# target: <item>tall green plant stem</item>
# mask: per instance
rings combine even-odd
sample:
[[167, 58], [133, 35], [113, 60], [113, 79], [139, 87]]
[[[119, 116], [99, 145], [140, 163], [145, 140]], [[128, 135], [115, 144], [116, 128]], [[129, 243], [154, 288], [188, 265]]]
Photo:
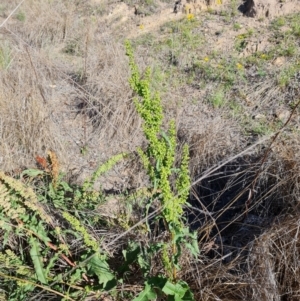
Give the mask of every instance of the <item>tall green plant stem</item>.
[[[179, 168], [175, 168], [175, 158], [177, 146], [176, 137], [176, 129], [174, 120], [171, 120], [167, 133], [162, 130], [163, 116], [163, 108], [161, 103], [161, 99], [158, 93], [151, 93], [150, 87], [151, 81], [150, 77], [151, 73], [150, 68], [147, 68], [142, 78], [134, 59], [132, 48], [129, 42], [126, 42], [126, 53], [129, 59], [129, 64], [131, 71], [131, 76], [129, 82], [132, 89], [136, 94], [134, 102], [137, 111], [143, 120], [143, 131], [148, 142], [147, 150], [138, 149], [138, 152], [150, 178], [153, 188], [156, 193], [154, 196], [161, 201], [163, 218], [166, 222], [171, 235], [171, 251], [172, 255], [170, 260], [173, 264], [172, 278], [176, 280], [176, 262], [173, 261], [178, 252], [176, 244], [176, 233], [180, 232], [184, 229], [183, 218], [183, 207], [186, 203], [189, 192], [190, 181], [188, 165], [189, 161], [189, 153], [188, 146], [184, 144], [181, 160], [181, 164]], [[175, 185], [172, 183], [171, 178], [176, 178]]]

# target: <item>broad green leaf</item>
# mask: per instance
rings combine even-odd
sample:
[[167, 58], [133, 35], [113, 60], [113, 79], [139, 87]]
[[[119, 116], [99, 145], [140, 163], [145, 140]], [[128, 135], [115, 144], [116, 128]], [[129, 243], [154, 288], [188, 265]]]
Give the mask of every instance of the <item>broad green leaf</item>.
[[176, 229], [175, 227], [175, 234], [176, 232], [174, 239], [177, 243], [178, 244], [182, 244], [182, 243], [189, 249], [193, 256], [197, 257], [198, 254], [199, 256], [200, 251], [199, 249], [197, 236], [197, 232], [193, 232], [191, 233], [188, 228]]
[[161, 291], [162, 289], [165, 285], [168, 280], [168, 278], [160, 276], [154, 276], [156, 277], [152, 277], [147, 280], [147, 283], [153, 287], [159, 288]]
[[47, 281], [45, 273], [43, 266], [41, 257], [40, 252], [40, 244], [38, 240], [33, 237], [31, 237], [29, 241], [31, 246], [30, 253], [31, 258], [33, 262], [35, 271], [38, 279], [41, 283], [46, 284], [47, 284]]
[[94, 255], [87, 265], [89, 272], [94, 274], [97, 275], [99, 282], [99, 284], [103, 284], [103, 286], [106, 286], [107, 283], [115, 278], [113, 274], [110, 271], [109, 265], [108, 265], [106, 261], [101, 259], [99, 254]]
[[[195, 301], [193, 294], [190, 289], [190, 288], [186, 291], [185, 295], [180, 299], [183, 301]], [[177, 301], [176, 298], [174, 299]]]
[[[69, 281], [70, 281], [71, 284], [74, 284], [79, 281], [82, 280], [82, 274], [86, 272], [86, 271], [80, 268], [77, 268], [71, 276]], [[60, 278], [59, 276], [58, 279]]]
[[172, 144], [168, 136], [165, 132], [162, 131], [161, 134], [164, 139], [167, 143], [169, 148], [172, 149]]
[[28, 229], [30, 229], [34, 234], [35, 232], [36, 236], [40, 238], [46, 245], [47, 243], [47, 242], [51, 241], [45, 228], [43, 222], [39, 221], [38, 224], [36, 218], [33, 216], [32, 215], [30, 220], [30, 217], [29, 217], [31, 224], [28, 225]]
[[120, 271], [122, 273], [128, 270], [129, 270], [129, 265], [130, 265], [137, 260], [139, 253], [141, 252], [140, 247], [137, 243], [133, 242], [129, 242], [129, 245], [127, 250], [123, 250], [122, 252], [125, 259], [125, 263], [121, 266]]
[[31, 177], [36, 177], [40, 175], [43, 175], [44, 173], [44, 171], [36, 169], [29, 169], [25, 170], [21, 173], [21, 177], [25, 175]]
[[180, 281], [176, 283], [175, 284], [169, 281], [168, 280], [162, 290], [166, 295], [170, 296], [174, 296], [174, 300], [173, 298], [168, 298], [168, 300], [181, 301], [194, 301], [194, 298], [192, 293], [190, 290], [190, 289], [186, 282]]
[[[8, 220], [6, 223], [6, 218], [5, 220], [1, 225], [1, 229], [4, 230], [4, 234], [2, 238], [2, 246], [0, 247], [4, 248], [6, 245], [8, 241], [11, 237], [12, 226], [10, 224]], [[2, 222], [4, 218], [1, 216]]]
[[197, 257], [198, 256], [200, 252], [198, 244], [197, 233], [198, 232], [191, 232], [193, 233], [188, 233], [188, 237], [189, 236], [191, 241], [190, 242], [186, 242], [185, 245], [191, 252], [191, 254], [195, 257]]
[[69, 184], [63, 181], [61, 181], [60, 184], [63, 188], [65, 192], [69, 191], [67, 192], [71, 192], [74, 190], [68, 185]]
[[147, 283], [145, 283], [145, 287], [144, 290], [132, 301], [147, 301], [156, 299], [157, 295], [156, 293], [151, 286]]
[[173, 283], [169, 281], [168, 280], [162, 290], [166, 295], [173, 295], [181, 297], [183, 297], [185, 293], [187, 290], [187, 288], [185, 288], [179, 283], [177, 283], [173, 284]]
[[189, 249], [192, 255], [196, 258], [199, 254], [200, 251], [199, 250], [198, 243], [193, 240], [192, 243], [189, 243], [185, 242], [185, 247]]

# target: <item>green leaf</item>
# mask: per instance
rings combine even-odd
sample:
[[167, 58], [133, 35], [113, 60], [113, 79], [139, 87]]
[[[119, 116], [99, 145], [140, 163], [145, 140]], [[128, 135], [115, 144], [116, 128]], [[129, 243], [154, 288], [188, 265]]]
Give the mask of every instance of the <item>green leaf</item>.
[[103, 284], [103, 286], [106, 286], [108, 282], [114, 279], [115, 278], [113, 274], [110, 271], [110, 270], [109, 266], [105, 260], [101, 259], [100, 254], [96, 254], [96, 255], [92, 257], [87, 266], [88, 268], [88, 272], [93, 274], [97, 275], [99, 282], [99, 284]]
[[35, 229], [31, 226], [29, 226], [30, 230], [31, 228], [33, 232], [37, 234], [40, 239], [46, 244], [50, 241], [52, 240], [48, 237], [48, 233], [49, 234], [45, 228], [45, 227], [42, 221], [39, 221], [37, 227], [36, 225]]
[[167, 143], [169, 148], [172, 149], [172, 144], [168, 136], [165, 132], [162, 131], [161, 134], [164, 139]]
[[129, 270], [129, 265], [130, 265], [137, 260], [138, 256], [141, 251], [140, 247], [137, 243], [133, 242], [129, 242], [129, 245], [127, 250], [123, 250], [122, 252], [125, 259], [125, 263], [121, 266], [120, 271], [122, 273]]
[[[71, 275], [70, 280], [69, 280], [71, 284], [74, 284], [81, 280], [82, 280], [82, 274], [87, 272], [85, 271], [87, 270], [85, 270], [81, 268], [77, 268], [73, 274]], [[59, 279], [63, 276], [59, 276], [57, 281], [59, 281]]]
[[47, 281], [43, 266], [41, 257], [40, 252], [40, 244], [38, 240], [33, 237], [31, 237], [29, 241], [30, 245], [31, 245], [30, 254], [31, 258], [33, 262], [35, 271], [38, 279], [41, 283], [46, 284], [47, 284]]
[[2, 238], [2, 246], [0, 247], [4, 248], [9, 240], [10, 238], [11, 240], [11, 235], [12, 229], [13, 229], [8, 220], [7, 221], [5, 220], [7, 219], [1, 216], [1, 220], [3, 221], [3, 220], [5, 221], [3, 224], [2, 222], [1, 229], [6, 231], [4, 231], [4, 236]]
[[63, 181], [61, 182], [60, 183], [60, 184], [63, 188], [65, 192], [69, 191], [67, 192], [71, 192], [74, 190], [67, 184], [69, 183], [67, 183]]
[[24, 170], [21, 174], [21, 177], [25, 175], [31, 177], [36, 177], [40, 175], [43, 175], [44, 173], [44, 171], [36, 169], [28, 169]]
[[162, 290], [166, 295], [172, 295], [176, 296], [183, 297], [187, 289], [188, 288], [184, 288], [180, 283], [173, 284], [173, 283], [169, 281], [168, 280]]
[[170, 298], [168, 298], [168, 300], [181, 301], [194, 301], [194, 298], [192, 292], [191, 292], [189, 287], [188, 284], [183, 281], [179, 281], [176, 283], [175, 284], [169, 281], [168, 280], [162, 290], [165, 294], [169, 296], [174, 296], [174, 300], [172, 297]]
[[156, 299], [157, 295], [156, 293], [151, 286], [147, 283], [145, 283], [145, 287], [144, 290], [132, 301], [147, 301]]

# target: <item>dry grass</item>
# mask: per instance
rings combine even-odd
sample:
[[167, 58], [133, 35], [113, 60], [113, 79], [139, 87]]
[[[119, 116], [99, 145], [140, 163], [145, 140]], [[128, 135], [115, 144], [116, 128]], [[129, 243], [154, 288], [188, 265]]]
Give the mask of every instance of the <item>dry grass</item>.
[[[280, 122], [274, 118], [274, 111], [280, 105], [288, 110], [300, 96], [296, 74], [287, 86], [280, 86], [275, 76], [281, 70], [268, 62], [267, 77], [253, 76], [251, 66], [225, 93], [225, 105], [215, 108], [207, 100], [218, 85], [217, 78], [191, 67], [195, 62], [212, 53], [212, 49], [207, 48], [201, 53], [184, 57], [184, 64], [167, 76], [158, 78], [156, 83], [162, 90], [167, 120], [176, 117], [179, 141], [190, 144], [190, 168], [195, 183], [192, 188], [194, 193], [191, 197], [192, 204], [197, 210], [189, 214], [197, 216], [192, 221], [198, 227], [199, 241], [202, 251], [198, 262], [185, 256], [179, 276], [189, 283], [195, 294], [196, 300], [289, 300], [294, 301], [300, 299], [299, 268], [299, 175], [300, 167], [299, 154], [298, 119], [295, 115], [286, 129], [272, 147], [271, 152], [261, 169], [261, 160], [269, 140], [256, 144], [259, 135], [254, 130], [254, 117], [260, 113], [265, 115], [267, 121], [260, 133], [263, 138], [279, 129]], [[9, 171], [35, 166], [35, 155], [45, 155], [48, 149], [55, 151], [64, 170], [77, 181], [82, 181], [102, 162], [117, 153], [126, 152], [133, 153], [137, 146], [144, 146], [140, 121], [132, 104], [132, 93], [128, 84], [128, 66], [123, 44], [127, 31], [115, 33], [118, 24], [106, 27], [106, 17], [116, 3], [112, 1], [87, 1], [83, 4], [72, 1], [33, 1], [24, 2], [17, 13], [12, 16], [0, 30], [0, 169]], [[99, 180], [97, 185], [114, 192], [123, 192], [127, 189], [144, 187], [147, 180], [136, 157], [134, 156]], [[142, 68], [148, 65], [157, 66], [166, 73], [171, 68], [166, 61], [167, 46], [158, 37], [160, 49], [153, 40], [143, 43], [141, 39], [136, 47], [138, 65]], [[6, 1], [1, 9], [0, 24], [17, 5], [17, 1]], [[258, 229], [243, 219], [245, 213], [266, 220]], [[259, 174], [255, 187], [255, 195], [247, 209], [245, 205], [254, 174]], [[123, 239], [116, 240], [110, 251], [117, 253], [127, 241]], [[139, 279], [132, 279], [131, 291], [139, 291], [143, 285]], [[234, 115], [228, 104], [234, 100], [239, 106], [238, 116]], [[220, 73], [222, 86], [225, 77], [226, 69]], [[189, 82], [183, 80], [194, 71], [193, 78]], [[291, 61], [291, 66], [300, 58], [298, 53]], [[219, 63], [216, 58], [211, 59], [213, 68]], [[115, 229], [110, 234], [113, 238], [120, 229]], [[224, 54], [224, 61], [232, 59]], [[157, 271], [161, 266], [161, 262], [157, 262]], [[249, 152], [241, 152], [249, 146]], [[225, 218], [222, 210], [229, 215]], [[197, 34], [202, 34], [202, 26]], [[155, 52], [163, 49], [160, 55]], [[175, 83], [177, 76], [181, 81]]]
[[[42, 80], [47, 81], [44, 73], [40, 74], [41, 69], [36, 69], [28, 51], [23, 47], [14, 51], [10, 51], [13, 58], [12, 67], [1, 72], [1, 93], [0, 97], [1, 101], [1, 153], [3, 157], [3, 169], [10, 170], [22, 166], [28, 166], [34, 157], [40, 153], [44, 153], [46, 148], [51, 148], [56, 149], [60, 154], [64, 149], [63, 142], [59, 139], [57, 134], [59, 131], [56, 125], [52, 120], [51, 115], [51, 109], [47, 107], [45, 101], [49, 98], [50, 82], [42, 84]], [[39, 65], [39, 68], [44, 66]]]
[[260, 300], [299, 300], [299, 216], [299, 212], [297, 211], [292, 214], [287, 215], [284, 220], [279, 221], [268, 231], [256, 241], [252, 251], [251, 262], [252, 265], [251, 276], [255, 280], [256, 284], [253, 288], [253, 295]]
[[[2, 30], [2, 35], [8, 41], [4, 46], [9, 49], [9, 66], [2, 66], [6, 69], [1, 75], [1, 96], [2, 152], [2, 168], [6, 170], [22, 166], [30, 166], [34, 161], [34, 155], [44, 154], [47, 149], [55, 150], [66, 169], [82, 174], [83, 159], [81, 152], [86, 149], [87, 156], [86, 160], [92, 165], [91, 169], [101, 161], [107, 159], [111, 154], [123, 151], [132, 151], [141, 139], [140, 122], [133, 109], [128, 82], [128, 68], [122, 43], [113, 40], [109, 29], [104, 32], [99, 30], [95, 21], [94, 10], [89, 10], [93, 3], [81, 6], [68, 2], [55, 1], [50, 3], [34, 1], [30, 4], [25, 2], [20, 9], [26, 18], [21, 21], [11, 18]], [[7, 11], [14, 9], [14, 2], [6, 5]], [[87, 170], [88, 164], [83, 167]]]

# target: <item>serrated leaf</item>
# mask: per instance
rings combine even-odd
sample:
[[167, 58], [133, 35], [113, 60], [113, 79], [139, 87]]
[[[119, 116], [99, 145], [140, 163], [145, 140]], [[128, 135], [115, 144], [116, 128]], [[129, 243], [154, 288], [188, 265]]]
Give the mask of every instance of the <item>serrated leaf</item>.
[[185, 243], [186, 248], [190, 250], [191, 254], [196, 258], [199, 254], [200, 251], [198, 246], [198, 242], [196, 240], [196, 243], [193, 239], [192, 243]]
[[156, 293], [151, 286], [147, 283], [145, 283], [145, 287], [144, 290], [132, 301], [148, 301], [156, 299], [157, 295]]
[[106, 261], [100, 258], [100, 254], [96, 254], [96, 255], [92, 257], [88, 264], [89, 273], [93, 273], [94, 274], [98, 277], [99, 283], [106, 287], [107, 283], [115, 278], [113, 274], [110, 271], [109, 265], [108, 265]]
[[[82, 280], [82, 276], [83, 270], [81, 268], [77, 268], [71, 276], [69, 282], [70, 280], [70, 283], [74, 284], [79, 281]], [[85, 270], [84, 272], [86, 272]]]
[[45, 273], [43, 266], [41, 257], [40, 252], [40, 244], [38, 240], [33, 237], [31, 237], [29, 242], [30, 242], [31, 247], [30, 251], [30, 255], [33, 262], [35, 271], [38, 279], [41, 283], [46, 284], [47, 284], [47, 281]]

